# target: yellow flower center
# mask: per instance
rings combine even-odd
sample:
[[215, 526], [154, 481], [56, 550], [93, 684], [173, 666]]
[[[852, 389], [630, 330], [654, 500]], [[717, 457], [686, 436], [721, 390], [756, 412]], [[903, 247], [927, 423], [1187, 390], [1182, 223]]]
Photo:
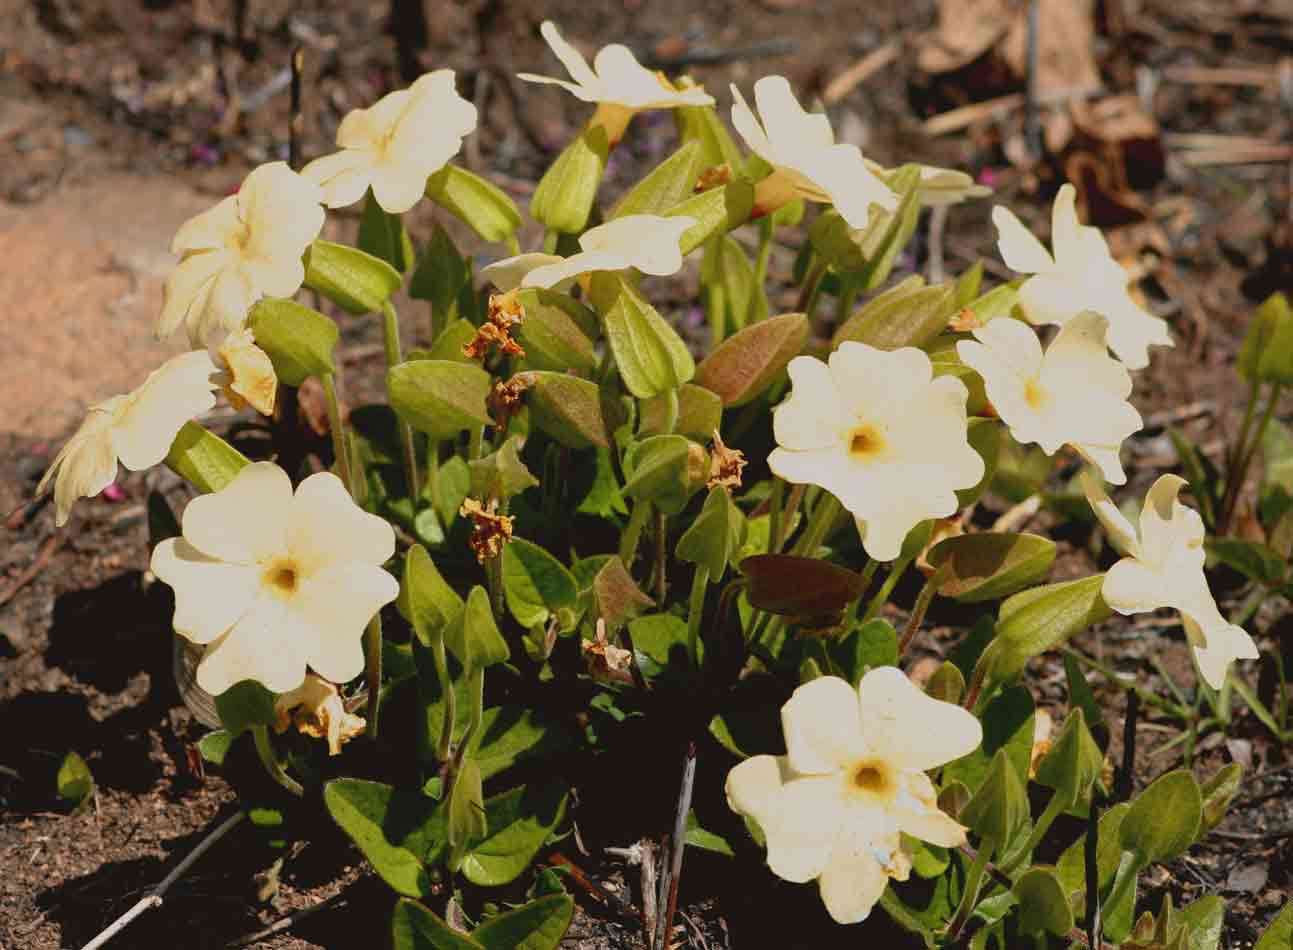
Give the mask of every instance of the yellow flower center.
[[864, 461], [872, 461], [885, 451], [887, 443], [882, 430], [878, 426], [867, 423], [856, 426], [849, 435], [849, 453], [855, 460]]
[[857, 793], [872, 797], [887, 799], [893, 796], [896, 790], [896, 783], [894, 773], [884, 761], [875, 759], [868, 759], [858, 763], [851, 769], [851, 786]]
[[1041, 410], [1049, 400], [1049, 395], [1035, 377], [1027, 380], [1024, 387], [1024, 398], [1027, 404], [1034, 410]]
[[295, 594], [300, 584], [300, 573], [296, 564], [288, 558], [276, 558], [267, 565], [262, 575], [262, 583], [273, 592], [283, 597], [289, 597]]

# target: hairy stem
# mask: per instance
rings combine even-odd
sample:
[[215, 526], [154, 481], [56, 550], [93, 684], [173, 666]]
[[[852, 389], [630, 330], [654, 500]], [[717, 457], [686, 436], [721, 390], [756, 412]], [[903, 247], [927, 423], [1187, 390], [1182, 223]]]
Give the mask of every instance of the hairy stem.
[[[404, 464], [407, 489], [415, 511], [420, 492], [419, 479], [412, 427], [401, 418], [398, 423]], [[388, 370], [403, 362], [398, 316], [392, 304], [388, 300], [383, 307], [383, 322], [385, 351]]]

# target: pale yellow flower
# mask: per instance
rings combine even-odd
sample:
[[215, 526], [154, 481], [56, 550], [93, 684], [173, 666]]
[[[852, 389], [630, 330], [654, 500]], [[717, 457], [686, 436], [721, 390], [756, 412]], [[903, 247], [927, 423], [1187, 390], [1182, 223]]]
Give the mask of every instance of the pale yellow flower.
[[180, 226], [170, 249], [182, 258], [165, 282], [163, 310], [158, 325], [158, 337], [167, 338], [183, 324], [195, 348], [243, 328], [249, 309], [262, 297], [289, 297], [300, 288], [305, 274], [302, 256], [322, 228], [325, 215], [318, 186], [290, 170], [285, 162], [273, 162], [254, 169], [243, 182], [239, 192]]
[[362, 632], [373, 615], [398, 595], [398, 582], [380, 566], [394, 553], [394, 533], [389, 523], [357, 507], [338, 478], [329, 472], [308, 476], [294, 492], [286, 472], [270, 461], [247, 465], [224, 489], [191, 500], [182, 517], [183, 536], [161, 542], [154, 551], [151, 570], [175, 590], [174, 630], [206, 650], [197, 669], [197, 684], [216, 695], [242, 680], [253, 679], [275, 692], [287, 692], [303, 684], [307, 666], [333, 683], [347, 681], [363, 670]]
[[965, 384], [950, 376], [933, 378], [929, 356], [914, 347], [885, 351], [851, 340], [830, 355], [829, 364], [809, 355], [793, 358], [788, 367], [793, 388], [788, 398], [773, 412], [774, 435], [778, 446], [767, 459], [771, 471], [790, 482], [816, 484], [834, 494], [855, 517], [867, 554], [885, 562], [898, 556], [905, 535], [923, 519], [948, 517], [957, 510], [956, 490], [972, 487], [984, 476], [984, 461], [968, 443]]
[[481, 276], [506, 293], [518, 286], [563, 289], [583, 274], [599, 271], [619, 271], [633, 268], [650, 275], [669, 276], [681, 269], [683, 260], [679, 243], [683, 234], [698, 222], [689, 216], [666, 217], [644, 214], [626, 216], [587, 230], [579, 239], [581, 252], [567, 258], [537, 253], [525, 254], [499, 261], [482, 269]]
[[1037, 443], [1050, 456], [1067, 443], [1098, 467], [1106, 480], [1119, 485], [1127, 480], [1118, 456], [1122, 441], [1143, 426], [1140, 415], [1128, 401], [1133, 385], [1125, 367], [1109, 356], [1106, 342], [1107, 320], [1097, 313], [1083, 312], [1063, 325], [1044, 353], [1033, 328], [1010, 318], [993, 319], [973, 332], [977, 341], [963, 340], [956, 345], [960, 360], [982, 376], [988, 400], [1019, 443]]
[[172, 358], [148, 376], [144, 383], [130, 394], [113, 397], [92, 407], [80, 428], [61, 449], [37, 488], [42, 493], [53, 479], [57, 526], [67, 522], [72, 505], [78, 498], [95, 496], [116, 479], [118, 462], [134, 472], [156, 465], [166, 457], [176, 435], [184, 423], [214, 407], [217, 369], [206, 351], [192, 351]]
[[1108, 497], [1102, 486], [1085, 471], [1082, 476], [1085, 494], [1113, 546], [1126, 555], [1106, 573], [1101, 594], [1110, 607], [1124, 615], [1170, 608], [1178, 610], [1203, 678], [1217, 690], [1223, 685], [1229, 663], [1236, 659], [1256, 659], [1259, 653], [1251, 637], [1239, 626], [1229, 623], [1220, 613], [1203, 574], [1205, 527], [1198, 513], [1179, 502], [1179, 491], [1187, 484], [1181, 477], [1169, 474], [1160, 476], [1147, 492], [1137, 532]]
[[400, 214], [412, 208], [424, 194], [428, 178], [459, 151], [463, 138], [477, 127], [477, 109], [456, 92], [454, 71], [444, 69], [423, 75], [408, 88], [389, 93], [368, 109], [356, 109], [347, 114], [337, 131], [336, 143], [342, 150], [312, 161], [302, 171], [302, 175], [322, 186], [324, 204], [331, 208], [350, 205], [362, 198], [370, 186], [377, 203], [390, 214]]
[[1109, 320], [1108, 341], [1111, 350], [1132, 370], [1147, 366], [1149, 345], [1173, 346], [1165, 321], [1146, 312], [1130, 297], [1128, 274], [1112, 256], [1100, 229], [1079, 224], [1075, 206], [1076, 192], [1071, 184], [1063, 185], [1056, 196], [1052, 216], [1053, 257], [1009, 209], [999, 205], [993, 208], [992, 219], [999, 232], [999, 248], [1006, 264], [1016, 271], [1035, 275], [1021, 285], [1018, 299], [1026, 317], [1034, 324], [1062, 324], [1088, 309], [1104, 316]]
[[347, 712], [335, 685], [312, 673], [307, 675], [302, 685], [277, 697], [274, 706], [276, 718], [275, 731], [283, 734], [294, 722], [300, 733], [316, 738], [327, 739], [330, 756], [340, 755], [342, 745], [364, 731], [366, 724], [365, 718]]
[[735, 102], [731, 112], [733, 124], [750, 149], [772, 166], [775, 171], [756, 185], [755, 211], [767, 214], [796, 198], [833, 205], [851, 228], [860, 229], [868, 224], [872, 204], [891, 211], [897, 208], [898, 197], [869, 167], [857, 145], [837, 144], [828, 118], [822, 114], [806, 112], [793, 95], [788, 81], [782, 76], [768, 76], [755, 82], [754, 93], [759, 115], [757, 119], [736, 85], [731, 86]]
[[564, 39], [552, 21], [543, 21], [540, 33], [572, 79], [566, 80], [527, 73], [518, 74], [520, 79], [530, 82], [559, 85], [581, 100], [599, 105], [592, 122], [605, 128], [611, 145], [618, 141], [632, 116], [641, 111], [712, 105], [715, 101], [699, 85], [679, 89], [660, 73], [651, 71], [642, 66], [627, 47], [617, 44], [605, 46], [596, 54], [592, 68], [574, 47]]
[[759, 755], [737, 765], [729, 774], [725, 787], [730, 808], [755, 820], [766, 838], [768, 865], [775, 875], [797, 884], [816, 880], [827, 911], [839, 923], [855, 923], [865, 919], [891, 879], [906, 880], [911, 863], [900, 847], [900, 832], [945, 848], [964, 844], [967, 830], [938, 808], [936, 790], [925, 772], [977, 749], [983, 737], [978, 719], [959, 706], [930, 698], [893, 666], [869, 670], [856, 690], [839, 677], [820, 677], [797, 688], [781, 714], [787, 752], [786, 756]]
[[[990, 195], [993, 191], [989, 187], [976, 183], [972, 176], [958, 170], [920, 164], [919, 169], [919, 201], [923, 207], [951, 206], [969, 200]], [[867, 167], [878, 175], [892, 174], [895, 169], [887, 169], [868, 158]]]

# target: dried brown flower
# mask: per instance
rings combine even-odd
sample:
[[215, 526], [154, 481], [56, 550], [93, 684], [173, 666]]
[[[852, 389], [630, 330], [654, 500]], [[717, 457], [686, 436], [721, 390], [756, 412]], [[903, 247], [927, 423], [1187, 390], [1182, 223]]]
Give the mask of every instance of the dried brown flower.
[[713, 443], [707, 487], [712, 488], [719, 485], [731, 490], [741, 487], [742, 481], [742, 472], [747, 463], [742, 451], [727, 447], [716, 429], [713, 435]]
[[513, 537], [513, 517], [505, 515], [497, 514], [497, 500], [491, 498], [486, 506], [474, 498], [466, 498], [462, 504], [459, 514], [472, 519], [474, 527], [469, 543], [479, 563], [484, 563], [501, 555], [503, 546]]
[[523, 375], [517, 375], [506, 381], [496, 381], [486, 401], [488, 411], [500, 429], [505, 429], [513, 416], [521, 409], [523, 393], [530, 387], [530, 379]]
[[525, 313], [517, 291], [513, 290], [503, 294], [492, 295], [489, 300], [487, 320], [476, 330], [476, 336], [463, 347], [464, 354], [472, 359], [484, 360], [493, 346], [504, 354], [525, 357], [525, 350], [512, 336], [512, 329], [523, 321]]

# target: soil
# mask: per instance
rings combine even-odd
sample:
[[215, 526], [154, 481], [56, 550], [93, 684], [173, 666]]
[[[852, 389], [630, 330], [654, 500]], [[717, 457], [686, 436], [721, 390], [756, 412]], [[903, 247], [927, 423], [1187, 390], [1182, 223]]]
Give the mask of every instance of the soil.
[[[170, 594], [146, 574], [147, 494], [157, 488], [179, 509], [188, 490], [166, 471], [124, 476], [113, 496], [80, 503], [72, 525], [55, 533], [50, 505], [25, 507], [46, 464], [89, 403], [133, 385], [167, 351], [149, 338], [174, 225], [233, 188], [253, 164], [284, 155], [288, 109], [283, 74], [293, 45], [306, 49], [304, 156], [324, 153], [341, 116], [427, 68], [455, 67], [483, 115], [463, 160], [525, 201], [543, 165], [587, 113], [572, 97], [511, 79], [518, 69], [555, 74], [536, 27], [547, 16], [586, 49], [618, 39], [662, 63], [682, 60], [724, 102], [727, 84], [781, 71], [802, 91], [820, 91], [851, 64], [891, 39], [907, 43], [898, 58], [834, 104], [835, 128], [884, 164], [920, 159], [985, 172], [1003, 201], [1041, 230], [1062, 157], [1025, 168], [1012, 164], [1021, 134], [1017, 111], [959, 134], [931, 138], [919, 130], [925, 113], [1019, 88], [970, 68], [933, 84], [914, 65], [937, 8], [933, 1], [762, 0], [758, 2], [430, 3], [425, 47], [393, 42], [386, 4], [337, 0], [177, 3], [172, 0], [0, 0], [0, 279], [10, 336], [0, 360], [0, 513], [22, 509], [0, 541], [0, 949], [79, 947], [162, 878], [235, 804], [231, 786], [199, 766], [194, 743], [204, 732], [178, 699], [171, 674]], [[1163, 171], [1127, 192], [1086, 188], [1088, 211], [1114, 226], [1115, 247], [1150, 268], [1149, 303], [1170, 319], [1178, 344], [1137, 375], [1135, 402], [1148, 421], [1126, 454], [1132, 495], [1177, 462], [1163, 426], [1174, 423], [1217, 459], [1242, 410], [1243, 390], [1232, 370], [1238, 341], [1256, 299], [1289, 283], [1288, 164], [1193, 165], [1169, 146]], [[246, 822], [214, 847], [153, 909], [112, 942], [120, 950], [176, 943], [198, 950], [227, 946], [298, 910], [330, 902], [289, 930], [248, 944], [273, 949], [366, 946], [393, 898], [328, 822], [317, 821], [308, 846], [281, 846]], [[1201, 777], [1234, 760], [1245, 764], [1245, 786], [1228, 819], [1185, 857], [1149, 873], [1141, 906], [1217, 893], [1228, 899], [1223, 947], [1247, 947], [1293, 889], [1293, 759], [1245, 709], [1227, 731], [1203, 738], [1190, 764]], [[1293, 11], [1246, 0], [1144, 0], [1140, 3], [1101, 2], [1102, 34], [1095, 47], [1106, 84], [1122, 92], [1172, 66], [1263, 66], [1293, 53]], [[856, 939], [857, 931], [819, 927], [813, 889], [781, 884], [754, 861], [735, 875], [723, 858], [689, 852], [678, 940], [687, 946], [838, 946]], [[603, 855], [640, 837], [599, 827], [560, 852], [582, 870], [578, 914], [564, 947], [640, 947], [638, 871]], [[1154, 117], [1167, 135], [1205, 133], [1293, 139], [1293, 116], [1268, 89], [1165, 82], [1153, 97]], [[1109, 621], [1076, 645], [1161, 695], [1194, 679], [1180, 628], [1162, 617]], [[1178, 726], [1143, 708], [1135, 732], [1135, 788], [1183, 762]], [[950, 269], [995, 254], [986, 201], [952, 210], [943, 244]], [[54, 796], [54, 774], [69, 749], [89, 763], [98, 791], [85, 812], [69, 816]], [[349, 378], [376, 380], [381, 351], [373, 322], [340, 317]], [[659, 138], [631, 137], [609, 170], [608, 194], [665, 154], [668, 122], [654, 121]], [[1082, 575], [1106, 564], [1085, 528], [1061, 524], [1055, 579]], [[1061, 720], [1066, 696], [1061, 664], [1046, 656], [1027, 677], [1037, 701]], [[1286, 602], [1267, 603], [1253, 625], [1264, 653], [1290, 653]], [[960, 615], [935, 609], [920, 654], [941, 657], [964, 633]], [[1121, 762], [1126, 693], [1093, 679]], [[685, 276], [659, 289], [675, 312], [693, 287]], [[641, 788], [619, 788], [618, 802], [657, 810]], [[1218, 579], [1222, 610], [1234, 609], [1242, 590]], [[771, 276], [788, 279], [792, 251], [778, 249]], [[394, 3], [404, 37], [419, 5]], [[926, 266], [925, 229], [905, 269]], [[723, 767], [700, 762], [701, 782], [720, 783]], [[1270, 677], [1249, 663], [1242, 672], [1265, 691]], [[347, 395], [353, 405], [377, 394], [355, 384]], [[1044, 531], [1056, 518], [1045, 511], [1028, 524]], [[879, 946], [904, 945], [878, 925]]]

